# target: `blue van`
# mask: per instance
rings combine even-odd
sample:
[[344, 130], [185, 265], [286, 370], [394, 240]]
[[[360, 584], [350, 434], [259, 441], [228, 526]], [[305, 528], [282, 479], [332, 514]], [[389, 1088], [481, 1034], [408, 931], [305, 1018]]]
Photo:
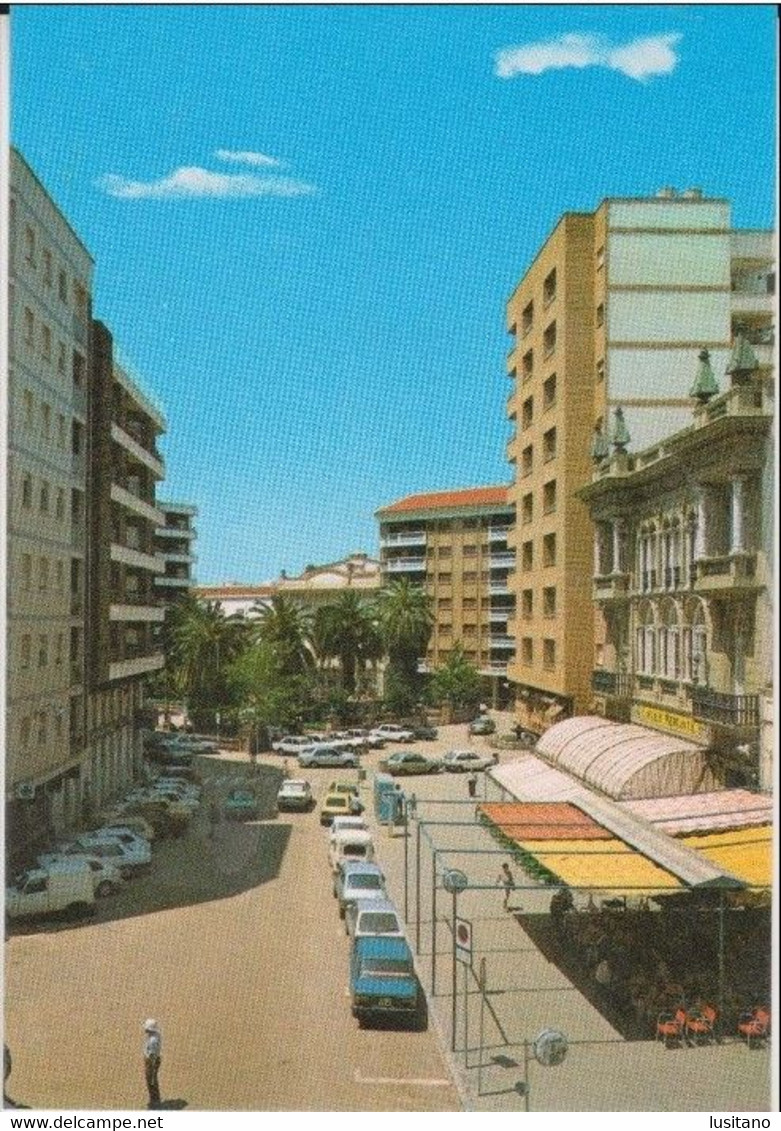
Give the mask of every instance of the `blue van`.
[[374, 812], [377, 820], [383, 823], [392, 822], [396, 824], [403, 824], [403, 794], [398, 782], [391, 775], [384, 773], [376, 773], [374, 780]]
[[350, 962], [350, 989], [352, 1001], [352, 1012], [362, 1026], [365, 1021], [374, 1018], [400, 1016], [416, 1023], [421, 1015], [420, 989], [414, 969], [412, 954], [405, 938], [386, 936], [364, 936], [356, 939], [352, 948]]

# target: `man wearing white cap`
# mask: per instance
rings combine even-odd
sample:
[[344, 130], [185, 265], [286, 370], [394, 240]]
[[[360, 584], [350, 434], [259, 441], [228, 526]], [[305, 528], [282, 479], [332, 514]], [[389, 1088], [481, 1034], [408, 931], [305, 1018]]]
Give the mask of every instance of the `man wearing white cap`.
[[145, 1077], [149, 1095], [149, 1108], [155, 1110], [161, 1107], [161, 1099], [158, 1078], [161, 1060], [161, 1034], [160, 1027], [157, 1021], [149, 1018], [144, 1024], [144, 1050]]

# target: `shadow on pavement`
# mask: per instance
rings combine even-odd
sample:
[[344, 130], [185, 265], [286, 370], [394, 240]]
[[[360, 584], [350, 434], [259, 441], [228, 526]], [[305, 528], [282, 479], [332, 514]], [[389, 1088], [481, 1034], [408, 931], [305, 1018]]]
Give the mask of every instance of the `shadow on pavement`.
[[[210, 765], [202, 758], [201, 767], [204, 778], [203, 800], [186, 833], [178, 838], [154, 842], [151, 870], [144, 875], [126, 882], [118, 892], [96, 901], [96, 912], [86, 922], [96, 924], [230, 897], [270, 881], [278, 875], [292, 829], [291, 824], [277, 822], [275, 798], [284, 773], [274, 767], [259, 766], [253, 771], [244, 764], [214, 761]], [[208, 813], [211, 799], [220, 804], [233, 786], [249, 784], [256, 790], [260, 815], [255, 821], [220, 820], [212, 831]], [[84, 922], [30, 920], [12, 923], [6, 931], [10, 936], [72, 929], [83, 926]]]

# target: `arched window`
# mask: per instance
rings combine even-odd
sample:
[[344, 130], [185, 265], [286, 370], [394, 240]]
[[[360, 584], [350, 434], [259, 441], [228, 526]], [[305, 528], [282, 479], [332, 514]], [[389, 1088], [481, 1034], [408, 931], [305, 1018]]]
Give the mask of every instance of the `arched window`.
[[635, 633], [635, 671], [640, 674], [653, 675], [656, 667], [655, 630], [655, 621], [653, 608], [650, 602], [645, 602], [638, 609]]
[[664, 678], [670, 680], [679, 680], [681, 668], [680, 661], [680, 635], [677, 609], [674, 602], [668, 599], [664, 601], [660, 610], [659, 625], [657, 633], [658, 647], [657, 655], [658, 659], [658, 672]]
[[682, 668], [684, 680], [693, 684], [707, 684], [707, 666], [708, 654], [707, 625], [703, 603], [698, 599], [692, 599], [684, 605], [683, 624], [681, 629], [682, 643]]

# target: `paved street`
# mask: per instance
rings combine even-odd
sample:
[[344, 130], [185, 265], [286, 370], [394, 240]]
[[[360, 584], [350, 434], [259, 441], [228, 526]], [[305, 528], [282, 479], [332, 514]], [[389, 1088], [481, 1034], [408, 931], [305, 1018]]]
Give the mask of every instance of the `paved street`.
[[[419, 974], [430, 994], [432, 966], [431, 836], [439, 847], [437, 867], [460, 867], [479, 888], [460, 896], [458, 914], [472, 921], [475, 969], [485, 957], [488, 991], [483, 1010], [476, 980], [458, 967], [456, 1051], [451, 1055], [452, 975], [451, 897], [440, 891], [437, 898], [436, 988], [427, 1033], [357, 1028], [347, 1000], [347, 941], [331, 895], [325, 839], [314, 813], [271, 816], [283, 760], [270, 754], [259, 769], [262, 815], [256, 824], [222, 824], [211, 842], [204, 817], [183, 841], [163, 843], [156, 851], [153, 872], [102, 904], [97, 923], [13, 935], [7, 948], [7, 1033], [14, 1057], [11, 1096], [35, 1107], [132, 1108], [145, 1104], [140, 1048], [142, 1019], [156, 1015], [164, 1025], [163, 1091], [167, 1104], [207, 1110], [522, 1110], [525, 1101], [514, 1088], [523, 1077], [524, 1043], [548, 1025], [563, 1030], [573, 1045], [563, 1067], [530, 1069], [530, 1110], [611, 1111], [768, 1110], [769, 1053], [731, 1042], [715, 1047], [666, 1051], [652, 1041], [625, 1041], [588, 999], [537, 949], [518, 918], [502, 909], [502, 891], [494, 884], [503, 857], [485, 831], [473, 824], [465, 774], [415, 777], [403, 783], [417, 794], [421, 834]], [[404, 907], [405, 838], [378, 827], [375, 842], [397, 906]], [[251, 770], [242, 755], [203, 760], [214, 789], [222, 791]], [[418, 941], [415, 876], [418, 833], [414, 825], [406, 842], [410, 944]], [[434, 753], [468, 745], [464, 727], [449, 727], [421, 749]], [[525, 913], [547, 912], [549, 893], [534, 888], [517, 893]], [[333, 777], [356, 777], [328, 769], [306, 771], [319, 796]], [[371, 778], [382, 753], [371, 753], [363, 793], [371, 821]], [[484, 739], [469, 739], [470, 748], [488, 748]], [[481, 1022], [484, 1050], [479, 1071]], [[457, 823], [434, 827], [432, 820]]]

